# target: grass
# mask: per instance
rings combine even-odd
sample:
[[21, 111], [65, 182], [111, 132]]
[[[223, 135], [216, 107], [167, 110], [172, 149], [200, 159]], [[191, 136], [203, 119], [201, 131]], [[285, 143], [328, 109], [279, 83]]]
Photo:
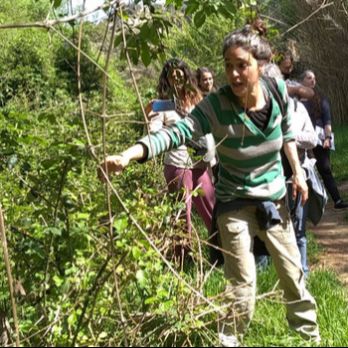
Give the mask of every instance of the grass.
[[310, 279], [309, 288], [311, 292], [316, 299], [318, 306], [318, 317], [322, 338], [322, 342], [321, 346], [334, 347], [348, 347], [348, 295], [347, 288], [342, 285], [332, 271], [319, 270], [312, 273]]
[[[329, 270], [318, 269], [311, 272], [308, 281], [308, 286], [309, 290], [316, 300], [318, 307], [318, 319], [322, 340], [320, 346], [327, 347], [331, 347], [348, 346], [348, 291], [339, 281], [335, 273]], [[290, 330], [287, 323], [285, 315], [285, 307], [281, 302], [281, 293], [277, 291], [272, 295], [257, 300], [255, 314], [250, 327], [243, 341], [243, 346], [255, 347], [260, 346], [267, 347], [272, 346], [287, 347], [318, 346], [310, 342], [305, 341], [296, 333]], [[277, 280], [277, 276], [272, 263], [266, 270], [258, 272], [257, 286], [259, 295], [270, 293], [275, 287]], [[213, 272], [205, 288], [205, 295], [214, 296], [224, 289], [225, 282], [221, 272]], [[316, 263], [321, 249], [316, 242], [313, 233], [308, 233], [308, 251], [310, 264]]]
[[[318, 319], [322, 340], [320, 346], [333, 347], [348, 347], [348, 288], [342, 285], [333, 271], [322, 269], [318, 269], [311, 272], [308, 282], [308, 287], [311, 293], [316, 299], [318, 307]], [[289, 331], [286, 324], [284, 306], [266, 299], [262, 299], [257, 304], [255, 315], [248, 334], [245, 338], [244, 346], [310, 346], [310, 343], [304, 341], [295, 334]], [[334, 176], [338, 182], [348, 179], [348, 154], [347, 150], [348, 146], [348, 125], [342, 125], [334, 129], [335, 133], [336, 151], [331, 153], [331, 159]], [[276, 279], [276, 275], [273, 267], [271, 267], [259, 275], [258, 284], [259, 293], [264, 293], [270, 290], [275, 283]], [[308, 251], [309, 263], [313, 265], [318, 261], [318, 255], [322, 250], [315, 240], [315, 236], [309, 232], [308, 235]], [[348, 200], [348, 193], [340, 192], [343, 198]]]

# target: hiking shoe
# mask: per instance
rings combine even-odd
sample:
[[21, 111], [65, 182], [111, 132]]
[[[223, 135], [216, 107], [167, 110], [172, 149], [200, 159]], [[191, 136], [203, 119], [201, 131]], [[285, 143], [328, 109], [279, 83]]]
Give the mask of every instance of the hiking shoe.
[[348, 204], [343, 202], [344, 201], [340, 200], [336, 202], [334, 206], [334, 209], [344, 209], [348, 208]]
[[221, 347], [239, 347], [239, 342], [236, 336], [232, 335], [226, 335], [222, 333], [219, 333], [219, 339]]

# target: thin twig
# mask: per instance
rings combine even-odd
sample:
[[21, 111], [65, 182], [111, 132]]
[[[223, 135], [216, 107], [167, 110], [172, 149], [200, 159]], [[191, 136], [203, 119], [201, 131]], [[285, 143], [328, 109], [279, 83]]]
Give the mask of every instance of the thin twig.
[[33, 28], [43, 28], [50, 29], [57, 24], [61, 24], [82, 19], [97, 11], [102, 9], [111, 7], [119, 2], [119, 0], [113, 0], [113, 1], [105, 3], [96, 7], [93, 9], [87, 11], [83, 11], [74, 15], [53, 20], [46, 19], [46, 20], [41, 22], [25, 23], [21, 23], [13, 24], [15, 23], [8, 24], [4, 24], [0, 25], [0, 29], [10, 29]]
[[80, 328], [82, 324], [85, 313], [86, 313], [90, 298], [94, 291], [99, 289], [101, 284], [100, 284], [99, 280], [106, 268], [109, 261], [110, 261], [111, 257], [112, 256], [108, 256], [99, 270], [94, 280], [93, 286], [88, 290], [85, 298], [83, 307], [77, 323], [75, 333], [72, 342], [71, 346], [75, 348], [76, 341]]
[[[113, 239], [114, 232], [113, 231], [113, 218], [111, 198], [111, 191], [109, 186], [105, 183], [106, 191], [107, 205], [108, 209], [109, 221], [109, 227], [110, 249], [111, 255], [113, 262], [113, 274], [115, 290], [116, 298], [120, 313], [121, 322], [124, 334], [124, 342], [125, 346], [128, 346], [128, 340], [126, 326], [126, 322], [124, 314], [121, 300], [117, 274], [116, 270], [115, 259], [115, 253]], [[114, 39], [116, 30], [117, 12], [115, 8], [113, 19], [113, 25], [110, 40], [110, 42], [106, 58], [105, 66], [105, 70], [107, 73], [109, 66], [110, 58], [113, 51], [114, 45]], [[104, 73], [103, 84], [102, 115], [102, 116], [106, 115], [107, 92], [108, 88], [108, 76]], [[102, 136], [103, 150], [104, 162], [107, 156], [106, 145], [106, 119], [102, 117]]]
[[56, 28], [52, 27], [50, 28], [60, 36], [68, 43], [74, 48], [78, 51], [86, 58], [97, 67], [105, 74], [111, 79], [113, 78], [104, 70], [104, 68], [100, 65], [92, 58], [87, 54], [80, 48], [80, 49], [68, 38], [58, 30]]
[[13, 281], [12, 273], [11, 268], [9, 252], [8, 251], [6, 235], [4, 220], [2, 208], [0, 203], [0, 233], [2, 242], [4, 257], [4, 261], [5, 263], [8, 280], [12, 309], [14, 323], [16, 336], [15, 338], [17, 347], [19, 347], [19, 330], [17, 312], [17, 308], [14, 294]]
[[151, 247], [159, 256], [175, 277], [183, 283], [187, 288], [198, 296], [202, 300], [207, 304], [215, 309], [219, 313], [221, 313], [221, 309], [213, 303], [207, 298], [202, 294], [194, 288], [176, 271], [168, 260], [164, 257], [155, 244], [150, 238], [144, 229], [140, 226], [138, 222], [131, 213], [120, 196], [118, 192], [115, 188], [106, 174], [102, 166], [98, 166], [105, 179], [108, 183], [115, 196], [119, 202], [122, 208], [127, 214], [133, 224], [143, 236], [147, 241]]
[[[150, 133], [149, 125], [149, 121], [141, 98], [136, 80], [133, 71], [131, 61], [129, 56], [126, 38], [124, 24], [123, 17], [122, 6], [120, 6], [120, 13], [121, 25], [123, 42], [125, 54], [127, 61], [134, 88], [137, 95], [137, 98], [139, 103], [145, 120], [147, 133], [148, 137]], [[151, 140], [151, 136], [149, 138], [150, 142], [150, 154], [152, 155], [154, 152], [154, 147]], [[155, 165], [157, 164], [156, 157], [152, 156], [154, 159]]]
[[326, 0], [324, 0], [322, 4], [321, 4], [319, 8], [318, 8], [314, 11], [308, 16], [306, 18], [299, 22], [295, 25], [290, 28], [280, 35], [283, 36], [284, 36], [298, 27], [307, 21], [317, 13], [325, 8], [326, 8], [334, 4], [334, 2], [333, 2], [326, 4]]

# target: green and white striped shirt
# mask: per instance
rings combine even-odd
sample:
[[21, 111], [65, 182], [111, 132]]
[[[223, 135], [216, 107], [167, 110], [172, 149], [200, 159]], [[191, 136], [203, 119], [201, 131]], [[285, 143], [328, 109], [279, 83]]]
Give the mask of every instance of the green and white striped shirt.
[[[286, 190], [280, 153], [283, 143], [295, 140], [291, 127], [291, 118], [289, 114], [282, 116], [279, 105], [265, 84], [261, 79], [262, 87], [271, 99], [271, 116], [265, 131], [261, 130], [249, 119], [229, 86], [224, 86], [201, 101], [189, 115], [171, 126], [143, 138], [139, 142], [148, 148], [148, 159], [163, 152], [178, 146], [189, 139], [196, 139], [205, 134], [212, 133], [217, 145], [217, 152], [219, 160], [219, 178], [216, 188], [217, 199], [222, 202], [226, 202], [239, 198], [276, 201], [284, 197]], [[288, 98], [285, 83], [281, 80], [277, 80], [278, 89], [287, 107]]]

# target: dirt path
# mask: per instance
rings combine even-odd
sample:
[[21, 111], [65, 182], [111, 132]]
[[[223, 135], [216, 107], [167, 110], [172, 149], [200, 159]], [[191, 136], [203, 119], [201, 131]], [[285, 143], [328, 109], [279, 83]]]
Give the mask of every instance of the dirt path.
[[[336, 271], [342, 282], [348, 285], [348, 209], [342, 210], [341, 211], [333, 209], [333, 204], [330, 199], [324, 215], [319, 225], [315, 227], [308, 225], [309, 229], [313, 231], [320, 246], [322, 246], [324, 250], [320, 255], [319, 260], [319, 267], [331, 268]], [[348, 182], [347, 182], [339, 186], [340, 191], [343, 196], [347, 197], [348, 187]]]

